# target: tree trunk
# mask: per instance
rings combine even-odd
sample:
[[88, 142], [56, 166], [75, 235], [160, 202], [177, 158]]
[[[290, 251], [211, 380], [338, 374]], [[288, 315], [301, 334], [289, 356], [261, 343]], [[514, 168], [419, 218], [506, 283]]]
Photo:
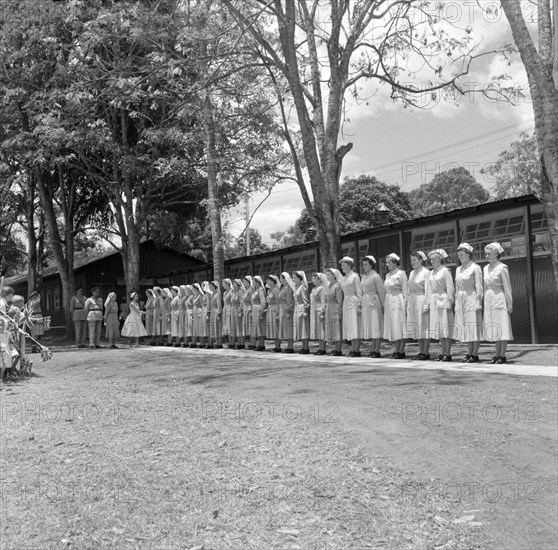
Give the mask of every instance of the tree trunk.
[[70, 304], [74, 291], [75, 281], [73, 269], [74, 263], [74, 249], [73, 220], [64, 215], [64, 249], [62, 242], [54, 208], [53, 196], [54, 192], [50, 174], [44, 171], [37, 170], [37, 187], [39, 192], [41, 208], [44, 213], [48, 238], [51, 246], [58, 271], [60, 275], [62, 286], [62, 300], [65, 316], [66, 334], [69, 339], [73, 338], [74, 327], [70, 310]]
[[[122, 257], [126, 290], [126, 294], [125, 298], [128, 303], [130, 300], [130, 295], [132, 291], [139, 291], [140, 271], [140, 236], [139, 231], [135, 223], [127, 223], [125, 236], [122, 239], [122, 245], [120, 249], [120, 253]], [[127, 220], [133, 213], [127, 213], [127, 204], [124, 208], [127, 214]]]
[[65, 229], [65, 246], [66, 252], [65, 257], [66, 275], [62, 277], [62, 270], [60, 270], [63, 290], [63, 304], [66, 322], [66, 334], [68, 338], [74, 338], [74, 325], [70, 309], [71, 301], [75, 291], [74, 260], [75, 255], [74, 234], [74, 228], [73, 219], [70, 218], [66, 220]]
[[[505, 0], [501, 5], [510, 25], [515, 43], [517, 47], [526, 70], [529, 82], [535, 118], [535, 131], [542, 169], [542, 198], [546, 211], [551, 244], [552, 261], [556, 296], [558, 296], [558, 134], [556, 130], [558, 126], [558, 94], [553, 77], [553, 69], [552, 60], [544, 61], [539, 54], [532, 40], [524, 20], [520, 15], [521, 9], [519, 0]], [[544, 0], [548, 5], [551, 0]]]
[[140, 239], [135, 226], [132, 231], [128, 233], [127, 259], [126, 263], [127, 265], [126, 288], [126, 301], [129, 302], [131, 293], [133, 291], [139, 292], [140, 270]]
[[[203, 92], [202, 112], [204, 128], [204, 141], [206, 153], [207, 165], [208, 201], [212, 239], [213, 265], [213, 280], [221, 281], [225, 277], [224, 256], [221, 216], [218, 201], [218, 178], [219, 168], [216, 144], [216, 130], [211, 92], [208, 86]], [[207, 40], [202, 38], [199, 42], [200, 56], [200, 73], [206, 78], [208, 71], [207, 61], [208, 51]], [[198, 23], [199, 30], [202, 31], [209, 15], [205, 12], [204, 17], [200, 17]]]
[[553, 0], [553, 50], [554, 54], [553, 59], [553, 78], [556, 90], [558, 90], [558, 0]]
[[206, 90], [203, 102], [204, 138], [206, 151], [207, 165], [208, 197], [213, 249], [213, 276], [215, 280], [220, 281], [224, 278], [225, 274], [224, 261], [224, 253], [220, 210], [218, 204], [218, 193], [217, 182], [218, 166], [216, 146], [215, 127], [213, 112], [213, 107], [210, 92]]
[[42, 209], [40, 209], [38, 215], [39, 224], [38, 225], [37, 250], [37, 288], [38, 290], [42, 289], [44, 276], [45, 250], [45, 218], [44, 213]]
[[27, 272], [28, 295], [32, 292], [37, 289], [38, 284], [37, 271], [37, 239], [35, 229], [35, 207], [34, 203], [35, 199], [35, 186], [34, 175], [30, 173], [28, 177], [29, 184], [26, 193], [27, 197], [27, 213], [26, 211], [27, 225], [28, 255]]

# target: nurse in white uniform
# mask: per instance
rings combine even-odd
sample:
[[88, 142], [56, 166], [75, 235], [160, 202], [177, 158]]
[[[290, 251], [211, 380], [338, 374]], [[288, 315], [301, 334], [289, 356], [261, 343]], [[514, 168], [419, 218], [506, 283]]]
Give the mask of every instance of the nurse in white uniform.
[[484, 283], [484, 333], [487, 341], [495, 342], [496, 354], [489, 363], [506, 364], [506, 352], [508, 341], [513, 340], [510, 314], [513, 310], [513, 302], [511, 284], [507, 265], [499, 261], [504, 251], [503, 247], [498, 243], [494, 242], [485, 247], [485, 255], [489, 263], [483, 269]]

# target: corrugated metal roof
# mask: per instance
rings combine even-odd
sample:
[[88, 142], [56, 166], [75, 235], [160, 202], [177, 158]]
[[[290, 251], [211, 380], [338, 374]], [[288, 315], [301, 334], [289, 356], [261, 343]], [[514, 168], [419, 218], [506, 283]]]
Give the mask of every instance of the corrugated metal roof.
[[[80, 261], [75, 262], [74, 268], [74, 272], [88, 265], [119, 253], [115, 250], [108, 250], [99, 253], [96, 257], [84, 259]], [[18, 284], [27, 280], [27, 272], [9, 277], [5, 279], [4, 284], [8, 286], [12, 286]], [[164, 250], [169, 250], [185, 258], [187, 258], [200, 265], [204, 265], [204, 262], [192, 256], [178, 252], [170, 248], [165, 247]], [[58, 267], [54, 265], [46, 268], [43, 273], [43, 278], [58, 274]], [[140, 246], [153, 241], [150, 240], [145, 240], [140, 243]]]

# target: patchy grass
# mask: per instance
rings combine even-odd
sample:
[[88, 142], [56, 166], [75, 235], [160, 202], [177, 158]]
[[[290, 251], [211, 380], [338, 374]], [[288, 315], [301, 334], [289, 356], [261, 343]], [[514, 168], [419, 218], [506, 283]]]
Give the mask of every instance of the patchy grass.
[[112, 362], [111, 374], [94, 375], [96, 356], [83, 354], [74, 372], [66, 370], [2, 388], [2, 503], [1, 548], [12, 549], [62, 548], [177, 549], [265, 548], [314, 550], [339, 548], [444, 549], [487, 548], [472, 515], [463, 516], [448, 500], [407, 498], [405, 489], [417, 481], [392, 466], [384, 457], [361, 449], [335, 424], [313, 410], [284, 405], [263, 411], [256, 408], [240, 410], [229, 404], [243, 402], [235, 395], [190, 385], [178, 376], [127, 378], [125, 369], [142, 366], [118, 354], [102, 360]]

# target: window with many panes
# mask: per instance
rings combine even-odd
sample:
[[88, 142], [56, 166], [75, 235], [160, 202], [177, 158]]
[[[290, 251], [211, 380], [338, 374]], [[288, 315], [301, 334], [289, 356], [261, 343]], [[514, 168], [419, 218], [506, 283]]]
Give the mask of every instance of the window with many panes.
[[299, 266], [299, 270], [303, 270], [305, 271], [310, 270], [314, 270], [315, 268], [315, 263], [316, 257], [314, 252], [311, 252], [306, 254], [302, 256], [301, 261]]
[[435, 240], [435, 248], [451, 248], [456, 246], [455, 233], [455, 229], [451, 228], [453, 229], [442, 230], [437, 233]]
[[411, 250], [413, 251], [433, 248], [435, 240], [436, 234], [434, 231], [429, 233], [419, 234], [414, 236], [411, 246]]
[[290, 272], [299, 270], [302, 271], [310, 271], [316, 269], [316, 256], [314, 251], [308, 252], [295, 256], [290, 257], [285, 260], [285, 271]]
[[551, 249], [550, 242], [550, 237], [548, 231], [548, 225], [546, 213], [542, 208], [541, 210], [532, 212], [531, 219], [532, 235], [531, 235], [533, 251], [533, 254], [538, 256], [542, 255], [549, 254]]
[[297, 270], [298, 270], [301, 258], [300, 254], [299, 256], [294, 256], [290, 257], [285, 260], [285, 271], [290, 272]]
[[498, 220], [495, 220], [493, 230], [493, 236], [496, 237], [507, 236], [519, 234], [523, 232], [523, 224], [524, 218], [521, 214], [521, 216], [517, 216]]
[[539, 212], [532, 213], [531, 219], [532, 231], [533, 233], [547, 231], [548, 227], [546, 214], [543, 210]]
[[484, 239], [488, 238], [490, 235], [492, 221], [486, 221], [488, 222], [483, 222], [469, 225], [465, 227], [463, 240], [467, 242], [472, 241]]
[[272, 259], [256, 265], [255, 270], [257, 275], [264, 275], [266, 276], [270, 274], [274, 274], [280, 270], [280, 258]]
[[245, 277], [243, 276], [249, 275], [251, 270], [251, 266], [248, 264], [243, 266], [239, 269], [239, 273], [237, 277], [235, 278]]
[[238, 264], [240, 265], [235, 265], [231, 267], [229, 275], [229, 278], [233, 279], [240, 278], [248, 274], [249, 274], [251, 266], [250, 264]]

